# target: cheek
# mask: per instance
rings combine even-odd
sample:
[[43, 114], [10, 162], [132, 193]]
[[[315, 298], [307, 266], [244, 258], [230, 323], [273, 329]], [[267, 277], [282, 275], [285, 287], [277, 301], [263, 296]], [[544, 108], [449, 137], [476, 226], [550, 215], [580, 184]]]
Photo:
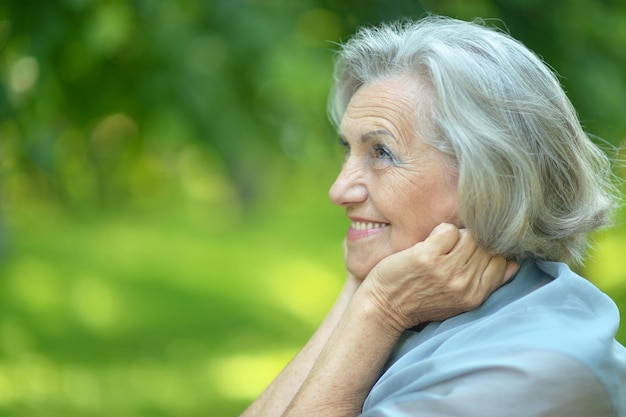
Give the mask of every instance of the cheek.
[[401, 190], [399, 196], [403, 196], [402, 202], [398, 201], [395, 207], [399, 228], [398, 232], [403, 235], [403, 239], [412, 245], [426, 238], [439, 223], [451, 223], [459, 226], [458, 213], [458, 202], [456, 194], [456, 185], [440, 181], [423, 184], [412, 184]]
[[460, 222], [459, 218], [458, 193], [458, 180], [456, 176], [452, 178], [448, 178], [447, 181], [442, 181], [440, 192], [442, 201], [441, 206], [442, 213], [446, 216], [448, 222], [452, 223], [458, 226]]

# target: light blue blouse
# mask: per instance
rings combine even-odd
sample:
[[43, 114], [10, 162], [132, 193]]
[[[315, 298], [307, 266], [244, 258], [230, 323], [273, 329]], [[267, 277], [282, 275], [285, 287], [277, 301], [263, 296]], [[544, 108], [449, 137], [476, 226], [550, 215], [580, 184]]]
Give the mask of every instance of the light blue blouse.
[[447, 416], [515, 417], [522, 416], [579, 417], [626, 417], [626, 349], [614, 339], [619, 323], [619, 313], [614, 303], [594, 286], [561, 263], [525, 261], [521, 266], [514, 279], [498, 290], [479, 308], [444, 321], [431, 323], [419, 332], [405, 331], [391, 356], [386, 369], [369, 394], [364, 404], [362, 416], [416, 417]]

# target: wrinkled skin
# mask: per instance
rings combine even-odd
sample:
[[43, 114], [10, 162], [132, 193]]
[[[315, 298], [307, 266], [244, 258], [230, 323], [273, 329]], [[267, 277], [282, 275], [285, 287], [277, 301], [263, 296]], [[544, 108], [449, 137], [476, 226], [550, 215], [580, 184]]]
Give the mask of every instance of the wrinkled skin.
[[[346, 264], [349, 271], [362, 280], [379, 261], [392, 254], [408, 248], [425, 239], [439, 223], [459, 224], [457, 204], [457, 179], [455, 174], [446, 164], [443, 155], [436, 149], [426, 144], [416, 133], [417, 121], [414, 115], [416, 103], [426, 100], [424, 89], [411, 78], [394, 78], [361, 86], [352, 98], [341, 123], [340, 135], [346, 148], [346, 157], [340, 173], [329, 193], [331, 201], [344, 208], [351, 221], [351, 226], [348, 231]], [[365, 226], [369, 230], [356, 230]]]

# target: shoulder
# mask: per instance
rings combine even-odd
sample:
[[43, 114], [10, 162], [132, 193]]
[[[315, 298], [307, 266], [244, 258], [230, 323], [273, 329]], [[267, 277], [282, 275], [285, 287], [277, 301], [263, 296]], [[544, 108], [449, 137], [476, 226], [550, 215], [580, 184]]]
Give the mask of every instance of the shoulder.
[[390, 394], [379, 400], [366, 403], [363, 416], [472, 416], [493, 417], [513, 414], [531, 416], [549, 415], [553, 417], [594, 417], [615, 416], [616, 407], [604, 386], [592, 371], [578, 361], [560, 353], [536, 350], [521, 350], [504, 354], [497, 352], [489, 359], [490, 354], [466, 357], [464, 365], [457, 368], [438, 369], [438, 367], [415, 369], [406, 368], [395, 376], [374, 387], [373, 394], [377, 394], [375, 390], [386, 391]]
[[[525, 263], [513, 281], [499, 290], [480, 308], [439, 323], [433, 323], [419, 333], [407, 332], [397, 346], [388, 368], [370, 394], [366, 406], [370, 407], [393, 398], [392, 404], [430, 399], [438, 407], [449, 407], [468, 395], [489, 402], [504, 416], [504, 408], [511, 401], [518, 406], [532, 400], [536, 407], [555, 407], [568, 412], [562, 415], [613, 415], [602, 410], [618, 409], [626, 413], [626, 393], [622, 384], [626, 377], [626, 350], [614, 340], [620, 316], [613, 302], [591, 284], [562, 264], [552, 263]], [[590, 401], [597, 408], [592, 412], [583, 405]], [[567, 411], [574, 406], [585, 413], [579, 414]], [[443, 392], [455, 393], [453, 397], [441, 396]], [[447, 415], [470, 415], [449, 411]]]

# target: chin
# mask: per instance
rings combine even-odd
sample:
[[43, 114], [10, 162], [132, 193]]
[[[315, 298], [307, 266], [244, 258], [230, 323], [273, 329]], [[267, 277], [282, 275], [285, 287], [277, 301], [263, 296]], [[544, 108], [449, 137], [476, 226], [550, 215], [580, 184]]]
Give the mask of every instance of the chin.
[[368, 265], [364, 263], [360, 262], [348, 262], [347, 267], [348, 271], [350, 271], [358, 280], [363, 281], [373, 268], [374, 265]]

